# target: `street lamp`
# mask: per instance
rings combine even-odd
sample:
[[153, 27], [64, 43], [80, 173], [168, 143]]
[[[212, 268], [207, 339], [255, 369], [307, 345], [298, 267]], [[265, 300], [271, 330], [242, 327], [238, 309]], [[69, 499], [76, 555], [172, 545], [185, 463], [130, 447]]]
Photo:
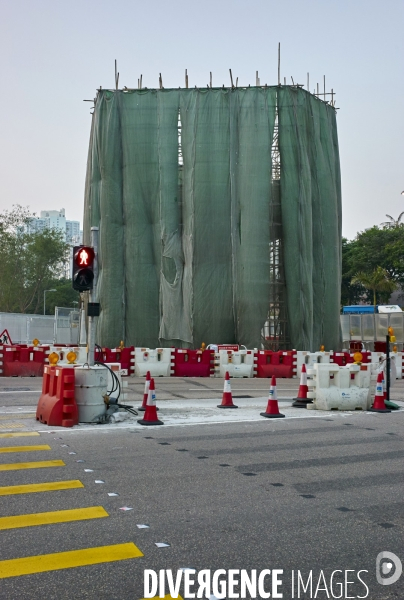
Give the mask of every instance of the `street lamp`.
[[47, 289], [49, 290], [44, 290], [44, 316], [46, 313], [46, 293], [49, 292], [55, 292], [58, 290], [54, 289]]

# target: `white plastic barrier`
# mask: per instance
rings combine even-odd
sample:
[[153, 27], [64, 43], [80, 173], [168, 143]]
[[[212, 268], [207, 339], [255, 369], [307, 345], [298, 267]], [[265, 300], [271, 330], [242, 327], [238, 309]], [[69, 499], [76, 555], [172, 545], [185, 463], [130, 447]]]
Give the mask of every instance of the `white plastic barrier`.
[[308, 379], [308, 398], [313, 399], [313, 404], [307, 405], [307, 408], [321, 410], [340, 410], [344, 411], [359, 410], [366, 410], [370, 407], [372, 402], [371, 385], [371, 364], [361, 365], [350, 364], [342, 367], [336, 364], [317, 363], [313, 365], [313, 368], [308, 370], [308, 374], [311, 379]]
[[59, 356], [58, 366], [65, 366], [69, 365], [69, 361], [67, 359], [67, 354], [72, 351], [76, 353], [77, 357], [74, 364], [81, 365], [85, 364], [88, 360], [87, 351], [87, 347], [69, 346], [50, 346], [50, 350], [46, 352], [45, 364], [49, 364], [49, 354], [53, 353], [57, 353]]
[[390, 357], [395, 364], [396, 374], [396, 379], [402, 379], [403, 375], [403, 353], [401, 352], [391, 352]]
[[314, 364], [321, 363], [333, 363], [333, 351], [327, 352], [322, 352], [320, 351], [311, 353], [307, 351], [297, 351], [297, 374], [300, 378], [301, 368], [304, 363], [307, 369], [312, 368]]
[[[391, 382], [395, 379], [402, 379], [404, 374], [403, 361], [404, 352], [391, 352], [390, 357], [392, 364], [394, 361], [394, 373], [393, 371], [393, 367], [391, 367]], [[383, 366], [383, 370], [385, 371], [385, 366], [386, 354], [381, 352], [371, 352], [371, 362], [378, 365]]]
[[221, 350], [215, 353], [215, 359], [214, 363], [215, 367], [215, 377], [224, 377], [227, 370], [231, 378], [251, 378], [256, 376], [257, 367], [256, 364], [258, 359], [257, 356], [257, 349], [252, 350], [240, 350], [236, 351], [230, 350]]
[[[121, 363], [105, 363], [105, 365], [111, 369], [117, 377], [120, 385], [121, 391], [119, 399], [119, 403], [121, 403], [127, 399], [127, 395], [123, 389], [128, 387], [128, 381], [122, 379], [123, 374], [122, 371], [127, 371], [121, 369]], [[109, 370], [107, 370], [107, 388], [109, 393], [114, 387], [113, 378]], [[118, 393], [118, 389], [111, 394], [111, 397], [117, 397]]]
[[174, 374], [175, 354], [175, 349], [169, 348], [158, 348], [153, 350], [146, 348], [135, 348], [134, 353], [135, 364], [134, 367], [134, 372], [135, 376], [145, 377], [148, 370], [150, 371], [151, 377], [170, 376]]

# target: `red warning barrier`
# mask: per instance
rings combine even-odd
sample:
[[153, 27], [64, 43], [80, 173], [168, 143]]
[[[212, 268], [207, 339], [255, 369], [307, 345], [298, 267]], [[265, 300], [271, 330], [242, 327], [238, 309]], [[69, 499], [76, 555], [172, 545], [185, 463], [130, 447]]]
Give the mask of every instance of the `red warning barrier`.
[[201, 350], [175, 349], [174, 361], [175, 359], [173, 376], [178, 377], [209, 377], [214, 375], [214, 350], [207, 349], [203, 351]]
[[[361, 355], [362, 353], [362, 358], [361, 362], [362, 364], [366, 364], [371, 362], [371, 354], [373, 354], [369, 351], [361, 351], [363, 350], [359, 351]], [[350, 362], [354, 362], [354, 353], [351, 353], [350, 356]]]
[[75, 399], [75, 372], [73, 368], [69, 368], [53, 366], [45, 366], [43, 378], [42, 393], [38, 402], [36, 414], [36, 419], [42, 423], [51, 426], [56, 426], [71, 427], [78, 424], [78, 408]]
[[375, 341], [374, 344], [374, 352], [379, 352], [386, 353], [387, 345], [386, 347], [386, 342], [379, 341]]
[[352, 359], [350, 353], [346, 352], [334, 352], [333, 357], [333, 363], [334, 363], [340, 366], [344, 366], [348, 364], [353, 362], [353, 357]]
[[3, 365], [1, 375], [7, 377], [16, 377], [20, 376], [27, 377], [40, 377], [43, 375], [45, 360], [49, 351], [49, 346], [38, 347], [22, 345], [17, 345], [13, 346], [3, 346], [1, 350]]
[[280, 351], [276, 352], [267, 350], [262, 350], [258, 352], [257, 371], [257, 378], [269, 378], [274, 376], [278, 378], [291, 378], [296, 377], [296, 371], [297, 355], [296, 350], [288, 351]]
[[115, 363], [119, 362], [121, 366], [121, 375], [123, 376], [127, 375], [128, 376], [134, 373], [134, 369], [133, 356], [134, 348], [132, 345], [131, 347], [121, 348], [115, 348], [111, 349], [107, 348], [101, 348], [103, 349], [96, 348], [95, 353], [95, 361], [105, 363]]

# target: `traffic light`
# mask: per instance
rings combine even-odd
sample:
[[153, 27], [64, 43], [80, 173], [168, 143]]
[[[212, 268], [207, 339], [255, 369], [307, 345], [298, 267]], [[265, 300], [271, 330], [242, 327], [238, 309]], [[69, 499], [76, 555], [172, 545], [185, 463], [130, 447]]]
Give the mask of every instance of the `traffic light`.
[[75, 246], [73, 249], [73, 262], [72, 285], [74, 289], [81, 292], [93, 289], [94, 269], [94, 262], [95, 256], [94, 249], [90, 246]]

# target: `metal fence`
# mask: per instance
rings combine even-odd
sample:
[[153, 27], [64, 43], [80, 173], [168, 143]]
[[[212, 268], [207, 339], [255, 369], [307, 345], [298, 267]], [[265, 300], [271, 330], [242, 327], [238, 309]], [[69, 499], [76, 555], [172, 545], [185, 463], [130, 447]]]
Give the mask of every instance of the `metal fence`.
[[354, 341], [373, 342], [378, 341], [385, 342], [389, 327], [393, 328], [397, 343], [400, 344], [404, 342], [404, 313], [393, 313], [389, 314], [354, 314], [340, 315], [341, 323], [342, 337], [344, 342]]
[[[13, 344], [32, 344], [32, 341], [36, 338], [43, 344], [61, 343], [70, 344], [77, 344], [79, 332], [79, 313], [76, 309], [56, 307], [54, 316], [31, 315], [18, 313], [0, 313], [0, 333], [7, 330]], [[4, 340], [0, 339], [0, 343]]]

